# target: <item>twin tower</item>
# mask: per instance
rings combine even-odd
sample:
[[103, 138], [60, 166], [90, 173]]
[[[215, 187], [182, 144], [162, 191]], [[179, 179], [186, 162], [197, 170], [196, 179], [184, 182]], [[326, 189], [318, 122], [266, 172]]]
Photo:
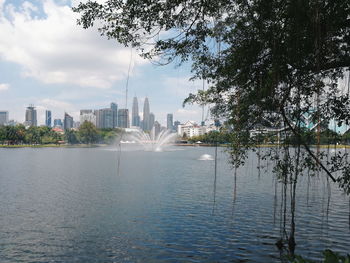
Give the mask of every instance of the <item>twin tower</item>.
[[147, 97], [145, 98], [143, 110], [143, 119], [141, 122], [140, 118], [138, 105], [138, 101], [137, 97], [133, 97], [132, 112], [132, 126], [141, 127], [144, 131], [148, 131], [152, 130], [153, 126], [154, 126], [155, 118], [154, 114], [150, 112], [150, 110], [149, 101]]

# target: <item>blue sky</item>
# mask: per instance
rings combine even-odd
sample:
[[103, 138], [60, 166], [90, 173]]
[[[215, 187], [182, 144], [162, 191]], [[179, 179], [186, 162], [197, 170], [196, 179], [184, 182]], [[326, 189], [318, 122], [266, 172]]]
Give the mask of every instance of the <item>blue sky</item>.
[[26, 105], [33, 104], [37, 107], [39, 124], [44, 124], [45, 109], [52, 110], [53, 118], [62, 118], [65, 111], [71, 114], [78, 121], [79, 110], [87, 108], [97, 109], [109, 106], [110, 102], [117, 102], [120, 107], [125, 107], [125, 91], [128, 66], [131, 60], [131, 72], [129, 82], [128, 108], [131, 108], [132, 99], [135, 94], [139, 99], [139, 108], [142, 112], [144, 96], [149, 96], [151, 111], [155, 113], [157, 120], [164, 125], [166, 121], [166, 113], [174, 113], [174, 120], [186, 121], [190, 120], [201, 121], [201, 108], [197, 106], [187, 106], [182, 109], [182, 103], [188, 93], [201, 89], [201, 83], [188, 81], [190, 74], [189, 65], [178, 68], [174, 65], [162, 66], [154, 66], [148, 61], [142, 59], [133, 51], [120, 45], [115, 41], [100, 37], [96, 29], [84, 30], [76, 25], [77, 14], [71, 12], [71, 6], [80, 1], [50, 0], [0, 0], [0, 110], [8, 110], [11, 118], [23, 123]]

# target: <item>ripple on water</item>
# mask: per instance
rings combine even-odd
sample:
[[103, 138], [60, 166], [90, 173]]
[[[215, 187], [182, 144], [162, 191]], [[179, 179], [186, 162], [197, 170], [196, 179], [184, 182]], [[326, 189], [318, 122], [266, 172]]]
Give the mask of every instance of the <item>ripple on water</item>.
[[[245, 168], [238, 169], [236, 180], [224, 154], [219, 150], [216, 189], [214, 189], [214, 162], [198, 162], [198, 156], [209, 155], [212, 160], [216, 149], [203, 147], [187, 148], [180, 151], [170, 151], [159, 153], [139, 151], [123, 151], [118, 174], [116, 152], [97, 149], [46, 149], [42, 151], [20, 150], [15, 152], [0, 150], [0, 158], [4, 165], [0, 166], [0, 262], [184, 262], [280, 262], [279, 253], [275, 245], [280, 236], [281, 210], [280, 185], [275, 198], [274, 180], [269, 172], [261, 172], [260, 178], [255, 170], [256, 160], [249, 160]], [[302, 177], [298, 188], [296, 229], [297, 253], [318, 260], [323, 249], [330, 247], [341, 253], [347, 253], [350, 242], [348, 215], [349, 200], [333, 186], [330, 199], [325, 198], [324, 182], [316, 178], [311, 180], [308, 196], [305, 181]]]

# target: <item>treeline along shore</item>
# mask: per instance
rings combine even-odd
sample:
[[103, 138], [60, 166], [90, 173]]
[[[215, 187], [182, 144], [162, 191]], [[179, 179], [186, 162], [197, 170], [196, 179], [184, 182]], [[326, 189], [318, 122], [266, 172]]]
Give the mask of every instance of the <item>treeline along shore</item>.
[[53, 128], [45, 126], [35, 127], [26, 127], [20, 124], [15, 126], [0, 126], [0, 147], [57, 147], [63, 145], [82, 145], [111, 144], [123, 130], [119, 129], [97, 129], [91, 122], [85, 122], [77, 129], [73, 129], [65, 130]]
[[[46, 147], [77, 146], [81, 147], [113, 144], [120, 135], [124, 133], [124, 129], [98, 129], [90, 122], [85, 121], [79, 128], [75, 129], [64, 130], [45, 126], [35, 127], [26, 127], [21, 124], [14, 126], [0, 126], [0, 147], [16, 148], [17, 147]], [[236, 135], [228, 129], [222, 129], [219, 131], [212, 131], [203, 135], [190, 137], [185, 134], [176, 140], [175, 144], [181, 146], [228, 146], [235, 140]], [[350, 147], [350, 131], [341, 135], [331, 130], [326, 129], [319, 133], [307, 130], [301, 130], [300, 133], [304, 142], [310, 146], [319, 145], [322, 147], [327, 147], [330, 145], [340, 147]], [[257, 135], [252, 139], [248, 130], [245, 137], [249, 137], [253, 145], [263, 147], [268, 147], [282, 145], [292, 145], [297, 144], [298, 138], [291, 133], [286, 132], [282, 138], [275, 133], [261, 134]]]

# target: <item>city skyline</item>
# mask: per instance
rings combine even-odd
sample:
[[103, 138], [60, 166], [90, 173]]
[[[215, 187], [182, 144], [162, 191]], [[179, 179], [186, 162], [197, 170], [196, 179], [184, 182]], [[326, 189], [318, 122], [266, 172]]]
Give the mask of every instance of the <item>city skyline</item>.
[[[117, 103], [111, 102], [109, 108], [95, 109], [80, 109], [79, 114], [79, 118], [74, 119], [70, 112], [64, 112], [63, 118], [52, 118], [52, 110], [45, 110], [45, 123], [43, 124], [37, 123], [37, 113], [36, 106], [32, 104], [26, 107], [25, 116], [25, 122], [20, 122], [16, 120], [9, 120], [9, 111], [0, 111], [1, 116], [2, 125], [24, 124], [26, 126], [44, 126], [53, 127], [60, 126], [65, 129], [76, 128], [85, 121], [88, 121], [92, 123], [98, 128], [121, 128], [138, 127], [145, 131], [149, 131], [153, 129], [153, 127], [158, 126], [155, 128], [163, 127], [174, 131], [174, 125], [181, 122], [177, 121], [174, 122], [172, 113], [166, 113], [166, 124], [162, 125], [158, 120], [158, 115], [156, 118], [155, 114], [150, 111], [150, 104], [147, 96], [144, 101], [143, 112], [139, 112], [138, 103], [138, 99], [136, 96], [133, 98], [132, 111], [131, 113], [128, 109], [119, 109]], [[139, 115], [143, 116], [142, 121]]]
[[[116, 102], [120, 108], [125, 108], [125, 91], [129, 62], [131, 66], [128, 88], [130, 94], [138, 94], [138, 105], [143, 105], [146, 94], [152, 101], [152, 111], [162, 125], [166, 125], [166, 114], [170, 112], [183, 122], [189, 119], [201, 122], [201, 108], [197, 106], [187, 106], [182, 109], [182, 103], [188, 94], [202, 88], [201, 81], [190, 82], [190, 69], [188, 65], [177, 69], [172, 65], [157, 68], [148, 61], [140, 58], [134, 50], [130, 61], [130, 49], [117, 44], [100, 36], [93, 30], [84, 30], [76, 25], [76, 15], [71, 11], [72, 1], [49, 0], [37, 1], [0, 1], [0, 72], [0, 101], [1, 109], [9, 112], [10, 118], [23, 123], [24, 117], [23, 110], [30, 104], [36, 105], [38, 126], [45, 124], [45, 111], [49, 109], [52, 113], [52, 120], [64, 117], [64, 112], [68, 112], [74, 119], [79, 119], [80, 109], [89, 108], [99, 109], [108, 107], [111, 101]], [[57, 32], [54, 34], [33, 34], [33, 30], [37, 32]], [[127, 105], [131, 105], [133, 97], [129, 96]], [[49, 51], [44, 47], [50, 47]]]
[[[78, 117], [74, 116], [71, 112], [65, 111], [62, 115], [58, 114], [54, 114], [52, 110], [48, 109], [41, 109], [41, 111], [44, 111], [45, 117], [43, 122], [39, 123], [37, 120], [38, 110], [36, 105], [32, 104], [27, 105], [23, 111], [25, 121], [20, 121], [17, 119], [12, 118], [9, 111], [7, 110], [0, 111], [0, 113], [6, 113], [7, 122], [12, 121], [15, 123], [26, 124], [28, 113], [28, 109], [31, 108], [35, 113], [35, 120], [36, 126], [55, 126], [53, 121], [59, 119], [63, 122], [66, 114], [67, 114], [74, 119], [74, 122], [83, 122], [84, 120], [88, 120], [96, 125], [96, 127], [102, 126], [106, 128], [118, 127], [118, 125], [114, 125], [114, 120], [113, 107], [117, 112], [118, 108], [118, 104], [114, 102], [110, 102], [110, 108], [95, 109], [95, 108], [84, 109], [80, 109]], [[135, 97], [133, 99], [132, 112], [128, 109], [129, 126], [136, 126], [142, 128], [144, 115], [143, 111], [138, 111], [138, 106], [135, 108], [135, 101], [137, 102], [139, 98]], [[162, 123], [160, 118], [150, 111], [149, 99], [146, 99], [143, 108], [148, 109], [148, 122], [152, 122], [152, 128], [156, 120], [161, 126], [168, 127], [168, 117], [169, 115], [173, 116], [173, 113], [166, 113]], [[111, 111], [111, 124], [105, 125], [99, 125], [98, 122], [99, 115], [104, 113], [105, 110]], [[137, 115], [136, 111], [138, 114], [139, 120], [139, 125], [133, 125], [132, 118], [133, 120], [133, 114]], [[91, 114], [96, 118], [92, 120], [92, 116], [87, 115]], [[82, 120], [82, 115], [85, 117]], [[143, 118], [139, 117], [143, 115]]]

